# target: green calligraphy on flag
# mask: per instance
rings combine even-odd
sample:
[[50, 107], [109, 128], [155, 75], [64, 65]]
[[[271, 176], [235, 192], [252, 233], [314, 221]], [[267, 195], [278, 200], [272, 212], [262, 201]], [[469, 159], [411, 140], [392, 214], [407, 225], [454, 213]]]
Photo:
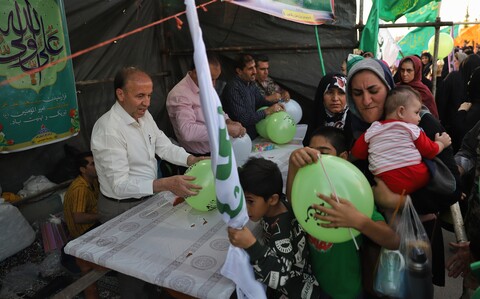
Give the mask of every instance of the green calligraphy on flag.
[[410, 13], [405, 14], [405, 16], [407, 20], [407, 22], [411, 23], [420, 22], [435, 22], [440, 8], [440, 2], [437, 2], [433, 1], [415, 11]]
[[[217, 208], [221, 214], [226, 213], [232, 218], [236, 217], [242, 210], [243, 206], [243, 202], [245, 201], [243, 191], [239, 186], [235, 184], [231, 178], [232, 176], [232, 162], [233, 158], [232, 156], [233, 152], [231, 142], [227, 139], [228, 133], [227, 128], [225, 127], [223, 128], [219, 128], [219, 158], [226, 158], [227, 162], [228, 163], [224, 164], [218, 162], [216, 170], [216, 179], [222, 181], [223, 181], [222, 186], [217, 185], [218, 188], [222, 187], [225, 188], [233, 188], [232, 194], [235, 199], [233, 202], [238, 203], [237, 207], [232, 209], [228, 203], [223, 203], [217, 199]], [[223, 118], [224, 113], [222, 108], [220, 105], [217, 109], [217, 113]]]
[[[401, 48], [401, 52], [403, 55], [403, 57], [411, 55], [420, 55], [424, 50], [428, 50], [428, 43], [430, 39], [435, 33], [434, 27], [418, 27], [410, 32], [403, 38], [397, 43]], [[442, 29], [439, 31], [450, 34], [451, 27], [446, 27]], [[458, 35], [458, 25], [454, 25], [454, 36]], [[403, 58], [400, 55], [399, 58]]]
[[385, 21], [391, 22], [395, 22], [399, 18], [408, 13], [414, 12], [428, 4], [433, 1], [438, 2], [441, 0], [380, 0], [379, 12], [379, 18]]

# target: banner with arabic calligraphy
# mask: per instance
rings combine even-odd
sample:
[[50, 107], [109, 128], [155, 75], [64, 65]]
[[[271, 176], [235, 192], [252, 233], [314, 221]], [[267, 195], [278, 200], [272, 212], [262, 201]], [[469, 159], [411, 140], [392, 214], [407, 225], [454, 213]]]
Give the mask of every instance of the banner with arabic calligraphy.
[[234, 4], [275, 16], [283, 19], [309, 25], [319, 25], [329, 21], [333, 20], [334, 16], [333, 7], [334, 9], [334, 0], [224, 0]]
[[23, 76], [28, 71], [41, 67], [70, 55], [70, 49], [64, 8], [62, 0], [0, 0], [0, 153], [6, 153], [24, 150], [60, 141], [78, 134], [80, 126], [79, 121], [73, 68], [71, 60], [64, 61], [34, 74]]

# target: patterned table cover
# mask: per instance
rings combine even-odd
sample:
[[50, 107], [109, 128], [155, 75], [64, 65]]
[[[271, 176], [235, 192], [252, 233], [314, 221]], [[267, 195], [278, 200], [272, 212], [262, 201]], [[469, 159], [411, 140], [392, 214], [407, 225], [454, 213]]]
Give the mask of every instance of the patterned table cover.
[[[210, 298], [214, 299], [229, 298], [235, 288], [234, 283], [221, 275], [220, 270], [225, 260], [229, 245], [226, 225], [217, 211], [205, 212], [196, 211], [185, 203], [173, 206], [175, 195], [170, 192], [161, 192], [139, 205], [114, 218], [93, 230], [68, 243], [65, 249], [66, 253], [125, 274], [199, 298]], [[290, 144], [278, 146], [273, 150], [262, 152], [253, 152], [251, 156], [260, 156], [272, 160], [278, 164], [285, 182], [288, 166], [288, 158], [292, 150], [301, 147], [298, 141]], [[261, 226], [253, 223], [247, 224], [257, 236], [261, 235]], [[257, 143], [265, 140], [256, 140]]]
[[199, 298], [229, 298], [235, 287], [234, 283], [221, 275], [220, 270], [226, 257], [229, 244], [226, 229], [226, 225], [217, 211], [205, 212], [200, 212], [193, 209], [184, 202], [174, 207], [171, 202], [175, 197], [171, 192], [162, 192], [95, 229], [68, 243], [65, 248], [65, 252], [80, 258], [122, 273]]

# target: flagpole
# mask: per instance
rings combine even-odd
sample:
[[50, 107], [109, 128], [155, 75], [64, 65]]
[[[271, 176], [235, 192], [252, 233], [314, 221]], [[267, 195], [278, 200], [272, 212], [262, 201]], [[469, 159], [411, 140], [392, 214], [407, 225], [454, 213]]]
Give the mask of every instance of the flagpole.
[[[440, 26], [436, 25], [435, 28], [435, 35], [433, 59], [432, 72], [432, 93], [435, 100], [436, 95], [437, 77], [437, 67], [438, 52], [439, 42]], [[441, 6], [441, 0], [438, 5], [436, 20], [436, 24], [441, 22], [440, 14]]]

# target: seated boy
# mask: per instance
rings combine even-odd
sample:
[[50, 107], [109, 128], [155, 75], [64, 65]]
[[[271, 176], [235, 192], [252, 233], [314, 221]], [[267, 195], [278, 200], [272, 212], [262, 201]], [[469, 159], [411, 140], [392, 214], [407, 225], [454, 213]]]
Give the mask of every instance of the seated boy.
[[[97, 201], [99, 194], [99, 185], [92, 152], [90, 151], [77, 154], [76, 161], [79, 173], [78, 177], [71, 183], [65, 194], [63, 206], [64, 216], [68, 229], [69, 233], [72, 238], [76, 238], [99, 225], [99, 216], [97, 212]], [[81, 259], [75, 257], [76, 263], [82, 273], [86, 275], [92, 268], [101, 269], [101, 267]], [[97, 298], [99, 297], [95, 282], [83, 290], [86, 299]], [[72, 267], [73, 257], [64, 253], [62, 248], [62, 262], [68, 268]]]
[[265, 244], [260, 243], [248, 228], [239, 229], [229, 228], [228, 233], [230, 241], [234, 246], [245, 249], [248, 254], [255, 273], [256, 279], [264, 283], [272, 289], [276, 290], [275, 299], [282, 295], [292, 299], [319, 298], [320, 288], [312, 273], [308, 259], [308, 247], [306, 247], [306, 238], [303, 230], [298, 223], [289, 204], [282, 193], [283, 183], [281, 173], [278, 167], [274, 162], [261, 158], [250, 158], [239, 171], [239, 178], [244, 192], [249, 216], [252, 221], [264, 220], [264, 234]]
[[[374, 270], [374, 262], [363, 269], [366, 274], [362, 277], [361, 257], [355, 246], [353, 240], [341, 243], [330, 243], [308, 236], [308, 242], [310, 249], [311, 264], [316, 278], [322, 289], [322, 298], [347, 299], [362, 298], [362, 279], [372, 279]], [[333, 195], [318, 194], [320, 198], [332, 207], [330, 208], [317, 205], [311, 206], [319, 212], [313, 217], [327, 222], [321, 226], [333, 228], [340, 227], [350, 227], [359, 231], [374, 242], [388, 249], [398, 249], [399, 243], [399, 237], [385, 222], [383, 216], [374, 209], [371, 219], [364, 215], [357, 210], [350, 201], [340, 198], [338, 203]], [[287, 197], [290, 197], [294, 178], [299, 168], [317, 161], [320, 154], [334, 155], [346, 159], [348, 155], [345, 136], [340, 129], [332, 127], [321, 127], [313, 133], [308, 147], [296, 150], [290, 155], [289, 170], [287, 181]], [[355, 238], [358, 244], [362, 241], [361, 235]], [[368, 282], [369, 288], [373, 287], [373, 282]]]

